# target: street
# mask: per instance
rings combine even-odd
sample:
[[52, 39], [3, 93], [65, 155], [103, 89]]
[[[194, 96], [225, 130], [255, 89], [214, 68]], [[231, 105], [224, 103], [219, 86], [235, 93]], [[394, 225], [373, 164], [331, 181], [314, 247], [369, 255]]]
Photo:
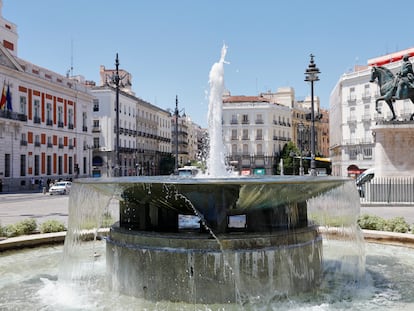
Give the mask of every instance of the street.
[[25, 219], [32, 218], [36, 219], [38, 225], [46, 220], [54, 219], [63, 223], [67, 226], [68, 216], [68, 209], [69, 195], [51, 195], [40, 193], [29, 193], [7, 194], [0, 194], [0, 225], [3, 226], [16, 223]]

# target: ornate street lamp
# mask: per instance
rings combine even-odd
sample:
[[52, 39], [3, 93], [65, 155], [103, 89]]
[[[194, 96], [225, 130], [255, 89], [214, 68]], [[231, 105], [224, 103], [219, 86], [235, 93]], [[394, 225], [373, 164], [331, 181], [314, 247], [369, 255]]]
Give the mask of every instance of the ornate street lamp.
[[304, 170], [302, 156], [303, 148], [302, 143], [303, 145], [303, 139], [304, 125], [301, 121], [298, 125], [299, 139], [300, 158], [300, 164], [299, 171], [299, 175], [302, 176], [304, 175]]
[[120, 164], [119, 140], [119, 88], [121, 77], [120, 79], [119, 72], [119, 64], [118, 53], [116, 53], [116, 57], [115, 62], [116, 70], [114, 74], [113, 74], [111, 78], [111, 82], [115, 85], [116, 93], [116, 106], [115, 108], [116, 112], [115, 133], [116, 131], [115, 151], [116, 155], [115, 168], [115, 176], [121, 176], [122, 174]]
[[316, 176], [315, 150], [315, 124], [314, 101], [314, 82], [319, 80], [318, 74], [321, 73], [314, 62], [314, 55], [310, 53], [310, 62], [306, 70], [305, 75], [305, 81], [311, 83], [311, 139], [311, 161], [310, 165], [311, 169], [310, 174], [312, 176]]
[[174, 174], [177, 175], [178, 175], [178, 121], [179, 117], [178, 102], [178, 96], [176, 96], [176, 104], [174, 112], [175, 120], [175, 165]]

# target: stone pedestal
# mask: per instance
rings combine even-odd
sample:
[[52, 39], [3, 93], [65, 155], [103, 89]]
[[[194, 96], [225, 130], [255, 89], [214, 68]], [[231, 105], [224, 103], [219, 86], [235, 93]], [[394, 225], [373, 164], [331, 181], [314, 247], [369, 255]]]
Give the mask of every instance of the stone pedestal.
[[414, 176], [414, 122], [402, 122], [396, 121], [394, 122], [388, 122], [376, 125], [372, 130], [375, 136], [376, 143], [375, 150], [375, 173], [376, 177], [391, 177]]

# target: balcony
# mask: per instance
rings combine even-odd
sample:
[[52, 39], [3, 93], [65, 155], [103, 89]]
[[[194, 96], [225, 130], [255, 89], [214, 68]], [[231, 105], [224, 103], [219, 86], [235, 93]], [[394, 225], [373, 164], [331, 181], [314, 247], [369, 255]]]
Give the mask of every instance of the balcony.
[[24, 114], [22, 114], [6, 110], [0, 110], [0, 117], [3, 118], [15, 120], [22, 121], [27, 121], [27, 116]]
[[365, 122], [371, 122], [371, 115], [369, 114], [364, 114], [362, 117], [362, 121]]
[[35, 147], [40, 147], [41, 145], [42, 144], [38, 141], [35, 141], [34, 144]]
[[82, 130], [83, 132], [87, 132], [88, 131], [88, 127], [86, 126], [82, 126]]
[[349, 116], [347, 119], [347, 123], [350, 125], [354, 125], [357, 123], [357, 119], [356, 116]]
[[65, 148], [64, 147], [64, 145], [62, 144], [58, 144], [58, 148], [61, 149]]
[[59, 128], [63, 128], [64, 127], [64, 123], [59, 121], [58, 124], [58, 126]]
[[36, 116], [34, 116], [33, 121], [33, 123], [38, 124], [42, 123], [41, 122], [41, 121], [40, 117]]
[[53, 126], [53, 121], [51, 119], [47, 119], [46, 121], [46, 125], [49, 126]]
[[74, 124], [73, 123], [69, 123], [68, 126], [69, 129], [74, 129]]
[[371, 95], [367, 92], [362, 95], [362, 99], [364, 103], [369, 102], [370, 102], [371, 98]]
[[264, 124], [264, 121], [262, 119], [258, 119], [254, 122], [257, 124]]
[[101, 131], [99, 126], [96, 127], [95, 125], [93, 128], [92, 126], [92, 132], [95, 133], [99, 133]]
[[25, 140], [21, 140], [20, 143], [21, 146], [27, 146], [27, 141]]
[[347, 101], [349, 105], [355, 105], [356, 103], [356, 95], [352, 94], [348, 96]]
[[47, 148], [53, 148], [53, 144], [51, 143], [47, 143]]
[[242, 136], [242, 140], [249, 140], [249, 137], [247, 136]]
[[232, 119], [230, 122], [230, 124], [234, 125], [238, 124], [238, 120], [236, 119]]

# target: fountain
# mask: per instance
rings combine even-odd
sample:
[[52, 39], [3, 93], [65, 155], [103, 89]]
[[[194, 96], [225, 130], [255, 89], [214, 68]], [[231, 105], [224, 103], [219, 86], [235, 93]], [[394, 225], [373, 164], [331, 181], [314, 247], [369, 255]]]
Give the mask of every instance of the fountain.
[[[396, 310], [412, 308], [414, 286], [409, 281], [414, 275], [414, 253], [402, 248], [368, 246], [369, 254], [365, 262], [363, 237], [356, 223], [359, 212], [359, 198], [353, 181], [345, 178], [303, 176], [229, 177], [226, 171], [220, 143], [214, 140], [220, 132], [221, 121], [212, 126], [216, 132], [211, 134], [211, 148], [207, 174], [198, 178], [166, 177], [129, 177], [98, 179], [84, 179], [75, 181], [70, 195], [69, 226], [64, 247], [50, 247], [4, 254], [0, 259], [1, 291], [0, 308], [12, 309], [73, 310], [274, 310], [336, 310], [341, 309], [366, 310]], [[223, 68], [226, 51], [224, 46], [219, 62], [214, 65], [210, 73], [211, 103], [220, 100], [223, 87]], [[105, 240], [84, 241], [92, 227], [94, 235], [108, 214], [117, 218]], [[342, 240], [323, 239], [317, 225], [335, 223], [340, 229]], [[208, 110], [215, 116], [222, 115], [215, 105]], [[395, 253], [404, 254], [396, 260]]]
[[[164, 301], [206, 304], [221, 303], [244, 303], [254, 297], [288, 297], [317, 289], [321, 279], [322, 240], [316, 226], [308, 221], [308, 200], [339, 188], [353, 186], [353, 182], [345, 178], [297, 177], [230, 177], [225, 167], [221, 122], [222, 118], [221, 101], [224, 90], [224, 66], [227, 47], [223, 46], [219, 62], [215, 63], [210, 71], [209, 128], [210, 147], [206, 174], [198, 178], [162, 177], [133, 177], [106, 179], [83, 179], [75, 182], [71, 194], [71, 213], [77, 217], [69, 219], [69, 231], [65, 243], [67, 267], [73, 267], [60, 276], [71, 280], [80, 269], [71, 257], [73, 245], [82, 231], [82, 222], [91, 213], [96, 217], [114, 196], [119, 198], [119, 221], [112, 225], [107, 240], [106, 261], [110, 288], [116, 292], [152, 301]], [[182, 228], [179, 220], [194, 216], [198, 221], [190, 228]], [[92, 202], [83, 198], [94, 198]]]

